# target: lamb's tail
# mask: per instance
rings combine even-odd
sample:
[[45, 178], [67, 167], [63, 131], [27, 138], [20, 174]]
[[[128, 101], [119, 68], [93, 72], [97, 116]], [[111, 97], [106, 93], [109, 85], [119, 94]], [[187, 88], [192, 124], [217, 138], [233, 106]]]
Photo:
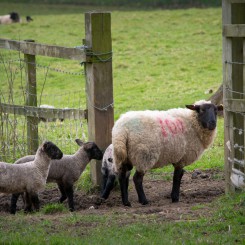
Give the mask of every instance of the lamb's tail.
[[128, 157], [127, 148], [127, 135], [125, 131], [124, 132], [120, 132], [116, 131], [118, 132], [114, 132], [112, 139], [113, 148], [113, 152], [114, 162], [115, 169], [114, 169], [116, 173], [120, 172], [124, 164], [127, 164], [127, 155]]

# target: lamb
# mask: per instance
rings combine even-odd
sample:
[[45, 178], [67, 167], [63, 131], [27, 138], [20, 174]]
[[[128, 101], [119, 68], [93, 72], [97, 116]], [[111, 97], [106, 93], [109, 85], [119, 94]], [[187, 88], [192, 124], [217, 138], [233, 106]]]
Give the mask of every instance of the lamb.
[[21, 22], [21, 20], [20, 15], [16, 12], [12, 12], [7, 15], [0, 16], [0, 24], [9, 24]]
[[63, 155], [62, 151], [54, 144], [50, 141], [46, 141], [40, 145], [34, 157], [34, 160], [20, 165], [13, 164], [9, 164], [4, 162], [0, 162], [0, 192], [7, 193], [15, 193], [26, 192], [26, 204], [25, 211], [30, 212], [32, 203], [36, 209], [39, 209], [39, 202], [38, 197], [36, 193], [44, 188], [46, 182], [51, 161], [51, 159], [61, 159]]
[[[79, 139], [75, 139], [76, 142], [80, 147], [77, 152], [72, 155], [64, 155], [61, 160], [52, 160], [51, 163], [47, 179], [47, 182], [56, 182], [61, 193], [60, 202], [61, 203], [65, 201], [68, 197], [68, 205], [70, 211], [74, 211], [73, 185], [79, 178], [87, 165], [92, 159], [101, 160], [103, 156], [102, 152], [97, 145], [93, 142], [88, 142], [84, 143]], [[12, 195], [11, 209], [13, 213], [16, 209], [16, 204], [20, 193]], [[19, 164], [31, 160], [34, 156], [30, 155], [25, 157], [21, 158], [14, 163]]]
[[[106, 199], [108, 198], [112, 189], [113, 189], [116, 178], [118, 177], [116, 172], [115, 171], [115, 166], [113, 160], [113, 146], [114, 145], [110, 144], [104, 153], [102, 163], [101, 172], [103, 177], [103, 181], [102, 188], [101, 198]], [[127, 186], [129, 182], [130, 172], [129, 170], [126, 175], [127, 184]]]
[[171, 196], [172, 202], [179, 202], [180, 183], [184, 172], [183, 168], [188, 165], [196, 161], [212, 143], [215, 137], [216, 133], [217, 111], [223, 111], [223, 105], [217, 106], [208, 101], [200, 101], [192, 105], [186, 105], [186, 108], [172, 109], [165, 111], [134, 111], [128, 112], [121, 116], [112, 129], [112, 142], [114, 149], [113, 153], [116, 171], [118, 172], [122, 199], [122, 203], [126, 206], [132, 206], [128, 200], [128, 186], [126, 172], [135, 167], [136, 171], [133, 177], [133, 179], [138, 196], [138, 201], [143, 205], [148, 204], [144, 191], [142, 183], [145, 172], [150, 169], [162, 167], [169, 164], [173, 164], [174, 170], [173, 182]]

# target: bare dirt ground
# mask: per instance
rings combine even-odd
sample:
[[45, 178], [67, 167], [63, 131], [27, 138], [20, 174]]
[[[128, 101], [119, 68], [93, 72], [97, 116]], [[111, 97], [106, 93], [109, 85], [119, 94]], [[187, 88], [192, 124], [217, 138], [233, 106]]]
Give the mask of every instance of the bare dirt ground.
[[[132, 207], [124, 207], [121, 202], [120, 191], [116, 188], [105, 202], [98, 204], [98, 198], [100, 193], [87, 194], [75, 189], [75, 196], [74, 196], [76, 212], [83, 214], [98, 214], [125, 213], [136, 215], [144, 215], [155, 214], [161, 217], [165, 220], [172, 220], [176, 221], [186, 219], [196, 219], [202, 216], [207, 216], [209, 212], [209, 208], [206, 204], [211, 202], [224, 193], [224, 179], [223, 172], [216, 170], [198, 171], [186, 172], [183, 177], [181, 187], [180, 201], [177, 203], [171, 203], [170, 195], [172, 184], [172, 180], [163, 180], [168, 178], [164, 178], [159, 174], [155, 175], [149, 174], [145, 175], [144, 184], [145, 192], [150, 204], [143, 206], [137, 202], [137, 195], [132, 180], [130, 181], [129, 192], [129, 197]], [[56, 203], [59, 198], [59, 192], [57, 187], [54, 185], [39, 194], [41, 207], [48, 203]], [[0, 213], [8, 213], [10, 208], [10, 201], [11, 195], [0, 194]], [[21, 197], [17, 204], [17, 211], [22, 210], [24, 205]], [[201, 205], [202, 209], [195, 208]], [[59, 215], [58, 213], [54, 215]]]

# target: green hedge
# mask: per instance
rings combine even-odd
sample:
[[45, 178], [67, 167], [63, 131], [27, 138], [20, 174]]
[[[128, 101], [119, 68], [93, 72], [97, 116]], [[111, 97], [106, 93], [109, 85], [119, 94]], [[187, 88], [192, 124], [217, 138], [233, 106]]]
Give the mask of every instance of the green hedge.
[[[210, 6], [221, 6], [221, 0], [11, 0], [12, 3], [30, 3], [35, 4], [33, 3], [60, 4], [77, 4], [86, 5], [107, 6], [105, 5], [112, 6], [121, 6], [150, 7], [178, 7], [197, 6], [201, 7]], [[7, 0], [0, 0], [3, 2], [10, 2]]]

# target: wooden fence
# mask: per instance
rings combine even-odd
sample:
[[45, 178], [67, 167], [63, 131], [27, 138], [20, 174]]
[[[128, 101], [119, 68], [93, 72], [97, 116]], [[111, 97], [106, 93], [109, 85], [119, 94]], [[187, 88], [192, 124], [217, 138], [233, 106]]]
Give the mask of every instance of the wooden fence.
[[[0, 113], [6, 113], [18, 115], [24, 115], [27, 119], [27, 136], [28, 154], [34, 154], [38, 147], [38, 118], [42, 118], [47, 119], [51, 117], [61, 119], [67, 118], [71, 116], [75, 117], [87, 119], [88, 125], [88, 137], [90, 141], [96, 142], [101, 149], [105, 149], [111, 142], [111, 132], [114, 122], [113, 97], [112, 60], [111, 22], [111, 17], [110, 13], [104, 12], [89, 12], [85, 14], [85, 34], [84, 45], [79, 48], [71, 48], [41, 44], [37, 43], [32, 40], [19, 41], [4, 39], [0, 39], [0, 48], [22, 52], [27, 66], [27, 93], [26, 104], [23, 106], [6, 104], [0, 103]], [[37, 107], [36, 74], [36, 55], [61, 58], [65, 59], [76, 60], [83, 63], [85, 67], [86, 83], [87, 109], [83, 111], [78, 109], [45, 109]], [[91, 170], [92, 180], [95, 185], [100, 185], [102, 180], [101, 175], [101, 161], [93, 161], [91, 164]]]
[[225, 141], [225, 162], [226, 184], [226, 191], [232, 191], [245, 187], [245, 164], [244, 160], [245, 154], [245, 109], [245, 0], [223, 0], [222, 3], [223, 36], [223, 71], [224, 103]]

